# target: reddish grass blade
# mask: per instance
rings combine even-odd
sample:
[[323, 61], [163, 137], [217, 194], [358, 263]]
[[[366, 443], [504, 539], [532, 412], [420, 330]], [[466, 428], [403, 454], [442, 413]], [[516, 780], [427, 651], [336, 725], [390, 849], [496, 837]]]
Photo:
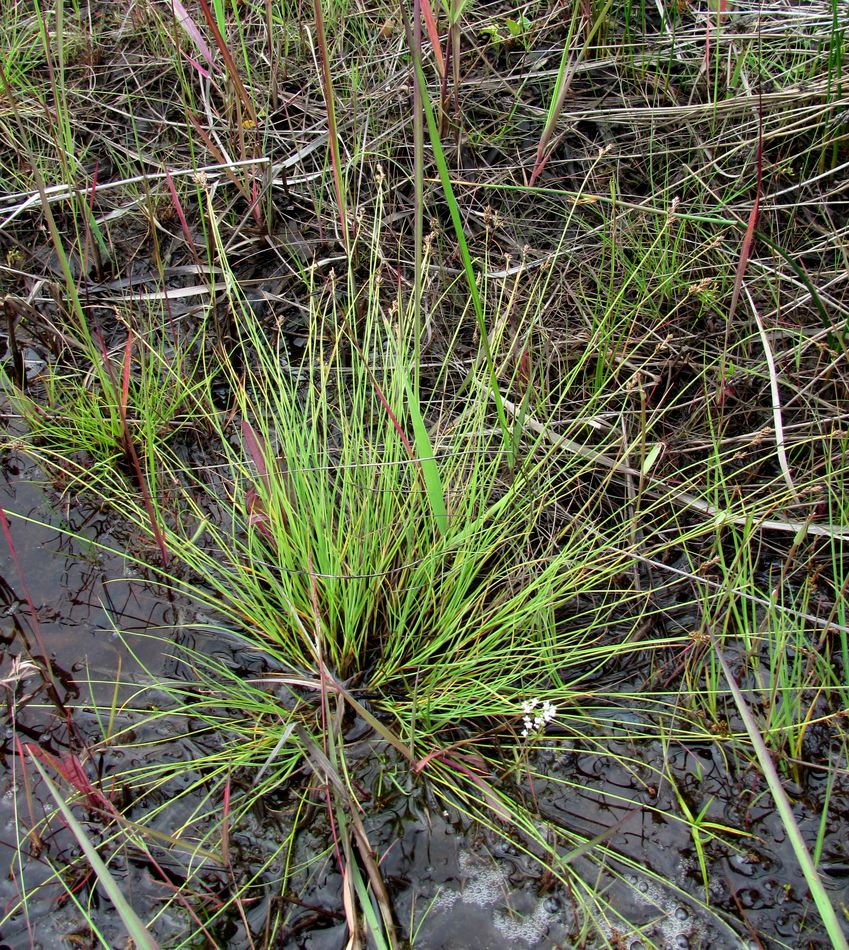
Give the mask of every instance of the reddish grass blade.
[[736, 311], [741, 291], [744, 276], [751, 252], [759, 213], [759, 207], [762, 189], [763, 157], [763, 118], [762, 107], [759, 102], [758, 111], [757, 171], [756, 176], [756, 188], [754, 202], [749, 217], [736, 270], [733, 292], [726, 325], [729, 328]]
[[243, 182], [234, 173], [231, 163], [221, 152], [197, 119], [191, 112], [186, 111], [186, 116], [210, 153], [214, 158], [217, 164], [221, 165], [228, 177], [249, 203], [251, 199], [250, 192]]
[[167, 567], [169, 562], [165, 539], [157, 520], [146, 478], [141, 467], [129, 427], [126, 413], [128, 401], [130, 359], [132, 346], [132, 331], [128, 329], [121, 388], [117, 386], [102, 335], [98, 333], [98, 338], [107, 373], [118, 402], [119, 416], [122, 428], [122, 439], [125, 452], [133, 468], [154, 538], [160, 551], [163, 567]]
[[125, 347], [123, 368], [122, 375], [121, 400], [121, 414], [126, 417], [129, 393], [130, 371], [130, 366], [132, 346], [132, 333], [128, 331]]
[[440, 761], [459, 772], [471, 781], [480, 791], [486, 804], [496, 817], [508, 824], [511, 822], [511, 815], [489, 782], [488, 782], [472, 768], [466, 766], [455, 757], [441, 756]]
[[216, 46], [224, 61], [225, 67], [229, 77], [239, 98], [247, 111], [248, 118], [253, 124], [253, 128], [257, 127], [257, 116], [252, 101], [243, 84], [234, 61], [227, 45], [219, 29], [206, 0], [199, 0], [204, 16], [215, 41]]
[[96, 240], [93, 240], [92, 232], [93, 210], [98, 180], [99, 162], [95, 162], [91, 186], [88, 192], [87, 201], [87, 208], [88, 214], [84, 216], [83, 229], [83, 265], [88, 266], [90, 254], [94, 259], [95, 272], [100, 277], [103, 271], [102, 263]]
[[241, 430], [247, 451], [262, 480], [268, 479], [268, 471], [265, 459], [264, 446], [261, 438], [255, 431], [248, 421], [243, 420], [241, 424]]
[[93, 172], [91, 188], [89, 189], [88, 202], [88, 209], [90, 213], [93, 212], [94, 202], [98, 180], [99, 165], [99, 161], [96, 161]]
[[346, 253], [350, 253], [350, 243], [347, 219], [347, 205], [343, 179], [335, 110], [335, 99], [326, 38], [321, 0], [313, 0], [314, 15], [316, 24], [316, 39], [319, 49], [322, 72], [322, 82], [328, 121], [328, 133], [332, 170], [337, 199], [343, 245]]
[[267, 44], [267, 54], [271, 77], [270, 87], [271, 93], [271, 111], [276, 111], [278, 104], [277, 57], [275, 56], [274, 35], [272, 19], [272, 0], [265, 0], [264, 5], [265, 21]]
[[172, 177], [167, 167], [164, 171], [165, 180], [168, 186], [171, 197], [172, 203], [176, 213], [184, 236], [192, 254], [196, 261], [200, 260], [195, 243], [194, 243], [178, 194], [174, 185]]
[[247, 524], [251, 527], [255, 527], [266, 540], [274, 545], [275, 539], [270, 527], [271, 521], [265, 506], [255, 489], [251, 487], [246, 491], [245, 502], [247, 514]]
[[[556, 127], [557, 120], [564, 107], [565, 101], [570, 89], [576, 66], [581, 54], [573, 54], [571, 49], [573, 38], [578, 28], [578, 17], [579, 5], [575, 5], [562, 53], [557, 78], [555, 82], [554, 98], [549, 107], [547, 118], [538, 144], [533, 167], [528, 186], [533, 186], [544, 169], [551, 154], [548, 150], [548, 145]], [[588, 36], [586, 43], [590, 41]]]
[[361, 348], [355, 340], [349, 336], [349, 340], [363, 361], [367, 373], [377, 396], [381, 404], [389, 416], [390, 420], [407, 452], [413, 461], [418, 462], [417, 456], [398, 419], [388, 402], [379, 384], [373, 374]]
[[[13, 770], [13, 782], [17, 773], [22, 780], [24, 795], [28, 812], [30, 824], [27, 840], [33, 842], [36, 850], [43, 847], [43, 839], [37, 830], [38, 826], [35, 816], [34, 801], [29, 773], [25, 767], [25, 751], [15, 730], [14, 739], [17, 759], [21, 766], [19, 771]], [[23, 882], [18, 879], [15, 866], [17, 862], [12, 861], [9, 866], [8, 872], [9, 878], [14, 884], [19, 894], [23, 893]], [[35, 936], [29, 914], [24, 914], [24, 921], [32, 948], [36, 946]], [[12, 705], [12, 715], [13, 729], [15, 728], [14, 717], [14, 705]], [[17, 853], [19, 861], [22, 854], [21, 848], [19, 844]]]
[[221, 853], [224, 864], [230, 867], [230, 808], [231, 778], [228, 770], [223, 791], [223, 811], [221, 825]]
[[[182, 0], [172, 0], [172, 7], [176, 21], [188, 35], [206, 61], [213, 72], [217, 69], [210, 49], [199, 29], [181, 1]], [[197, 63], [190, 58], [190, 62], [202, 73], [207, 72]]]
[[[245, 145], [245, 130], [249, 128], [253, 130], [258, 130], [258, 117], [251, 98], [242, 82], [234, 60], [206, 0], [200, 0], [201, 7], [217, 48], [223, 58], [226, 71], [236, 92], [237, 130], [242, 158], [248, 157]], [[258, 226], [262, 227], [261, 213], [258, 204], [252, 200], [251, 189], [243, 187], [242, 192], [249, 203], [252, 214]], [[250, 176], [252, 181], [256, 170], [251, 166], [246, 171], [246, 175]]]
[[[49, 775], [40, 767], [42, 762], [54, 768], [57, 772], [86, 798], [90, 799], [89, 804], [90, 809], [106, 813], [119, 824], [124, 827], [136, 827], [117, 810], [111, 801], [92, 785], [82, 770], [82, 765], [77, 757], [72, 755], [64, 757], [61, 761], [34, 744], [28, 744], [25, 748], [30, 755], [36, 768], [50, 786]], [[170, 875], [165, 872], [151, 852], [144, 844], [136, 839], [137, 843], [164, 885], [171, 888], [175, 898], [183, 907], [209, 941], [209, 946], [216, 946], [209, 932], [179, 887], [174, 886]], [[57, 796], [56, 801], [68, 822], [73, 821], [73, 815], [61, 798]], [[157, 950], [158, 945], [152, 941], [145, 944], [152, 950]], [[214, 856], [204, 852], [204, 857], [215, 859]], [[59, 790], [50, 789], [57, 795]]]
[[197, 73], [205, 79], [212, 81], [212, 74], [193, 57], [181, 50], [181, 52], [185, 60], [194, 68]]
[[329, 695], [328, 690], [329, 684], [332, 680], [325, 666], [322, 649], [321, 616], [318, 595], [317, 583], [311, 554], [308, 550], [307, 554], [310, 583], [311, 600], [313, 611], [313, 623], [315, 639], [315, 654], [319, 675], [321, 706], [321, 722], [323, 747], [326, 756], [328, 752]]
[[[452, 32], [450, 28], [446, 41], [445, 63], [446, 67], [440, 79], [439, 108], [439, 130], [440, 136], [445, 136], [448, 118], [448, 68], [451, 64]], [[416, 100], [414, 107], [416, 118], [421, 113], [421, 107]], [[419, 84], [415, 85], [415, 93], [417, 100], [421, 95], [421, 90]]]
[[[248, 525], [256, 528], [266, 540], [273, 544], [275, 540], [270, 527], [271, 520], [264, 503], [255, 489], [250, 486], [245, 495]], [[256, 468], [261, 481], [267, 481], [269, 474], [265, 459], [264, 442], [247, 420], [243, 420], [241, 424], [242, 435], [248, 454]]]
[[430, 1], [431, 0], [421, 0], [421, 10], [424, 17], [427, 33], [433, 49], [440, 80], [444, 80], [446, 73], [446, 63], [441, 49], [436, 21]]
[[113, 814], [117, 814], [116, 810], [113, 805], [100, 790], [93, 785], [86, 774], [81, 760], [72, 753], [68, 753], [60, 759], [37, 745], [29, 743], [24, 747], [28, 753], [49, 767], [60, 776], [81, 795], [85, 807], [90, 811], [103, 811]]
[[159, 944], [154, 940], [146, 926], [138, 916], [117, 883], [93, 842], [77, 819], [65, 798], [54, 784], [47, 771], [36, 756], [31, 756], [31, 762], [57, 806], [67, 827], [75, 837], [88, 864], [121, 920], [129, 936], [128, 944], [143, 950], [159, 950]]

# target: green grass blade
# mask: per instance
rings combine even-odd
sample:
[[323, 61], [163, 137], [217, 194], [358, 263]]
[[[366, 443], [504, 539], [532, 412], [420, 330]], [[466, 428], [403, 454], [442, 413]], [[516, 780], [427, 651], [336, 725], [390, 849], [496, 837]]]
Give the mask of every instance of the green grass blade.
[[849, 946], [834, 909], [811, 857], [793, 813], [791, 804], [784, 789], [768, 749], [761, 735], [756, 722], [715, 638], [710, 634], [714, 651], [725, 676], [739, 713], [743, 721], [763, 773], [774, 799], [780, 817], [791, 843], [798, 863], [803, 873], [833, 946], [839, 950], [849, 950]]
[[450, 213], [478, 325], [481, 343], [489, 374], [491, 388], [505, 447], [512, 462], [512, 443], [509, 426], [495, 370], [483, 305], [464, 231], [459, 208], [451, 181], [450, 173], [440, 139], [437, 124], [427, 92], [427, 86], [420, 60], [414, 50], [414, 58], [417, 80], [422, 93], [421, 99], [442, 187]]
[[448, 527], [448, 516], [445, 504], [443, 485], [429, 435], [418, 403], [413, 397], [409, 382], [405, 380], [410, 406], [417, 458], [428, 499], [439, 533], [444, 536]]
[[135, 945], [142, 950], [158, 950], [158, 944], [152, 937], [144, 924], [127, 901], [96, 849], [57, 788], [36, 758], [31, 755], [31, 760], [42, 778], [95, 873], [99, 882], [108, 895]]

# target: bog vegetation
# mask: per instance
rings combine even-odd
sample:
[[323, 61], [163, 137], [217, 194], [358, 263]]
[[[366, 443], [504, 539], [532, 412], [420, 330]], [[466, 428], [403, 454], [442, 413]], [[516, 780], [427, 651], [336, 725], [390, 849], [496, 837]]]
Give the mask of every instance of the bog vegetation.
[[[406, 801], [406, 829], [442, 819], [520, 852], [535, 893], [560, 895], [570, 946], [662, 945], [658, 915], [632, 912], [638, 884], [675, 895], [727, 942], [795, 944], [723, 892], [722, 860], [750, 855], [758, 830], [714, 807], [691, 765], [682, 771], [672, 750], [701, 749], [724, 767], [729, 799], [742, 787], [777, 812], [812, 902], [803, 922], [813, 936], [845, 947], [846, 895], [824, 854], [828, 830], [846, 826], [849, 618], [847, 614], [847, 197], [849, 138], [845, 7], [837, 1], [775, 4], [571, 0], [521, 3], [207, 0], [121, 3], [0, 3], [0, 268], [4, 297], [4, 453], [35, 465], [55, 512], [99, 508], [112, 530], [83, 544], [122, 559], [125, 572], [187, 606], [178, 630], [148, 630], [169, 662], [100, 680], [79, 669], [76, 694], [63, 693], [32, 601], [7, 649], [3, 677], [15, 787], [15, 898], [3, 906], [0, 932], [39, 926], [41, 893], [74, 907], [87, 941], [113, 947], [129, 933], [137, 946], [298, 946], [307, 930], [336, 925], [344, 946], [415, 945], [439, 900], [402, 905], [376, 814]], [[689, 864], [678, 877], [632, 837], [643, 817], [685, 828]], [[576, 822], [564, 803], [587, 792], [575, 751], [634, 780], [598, 789], [596, 824]], [[133, 890], [128, 868], [142, 866], [146, 885]], [[122, 637], [129, 665], [142, 634]], [[24, 572], [9, 577], [24, 597]]]

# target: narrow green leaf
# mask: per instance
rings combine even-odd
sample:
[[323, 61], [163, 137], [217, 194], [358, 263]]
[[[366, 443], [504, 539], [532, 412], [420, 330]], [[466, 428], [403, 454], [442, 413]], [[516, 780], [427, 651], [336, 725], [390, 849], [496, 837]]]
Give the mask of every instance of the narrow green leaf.
[[451, 181], [450, 173], [440, 139], [437, 124], [427, 92], [427, 86], [420, 60], [414, 51], [414, 63], [430, 139], [439, 174], [442, 187], [450, 213], [478, 326], [480, 339], [489, 375], [490, 386], [506, 451], [512, 465], [512, 449], [509, 426], [497, 379], [483, 307], [458, 205]]
[[405, 375], [403, 380], [412, 423], [416, 455], [431, 510], [440, 535], [444, 535], [448, 527], [448, 518], [442, 482], [429, 434], [417, 399], [410, 383], [409, 377]]
[[31, 761], [41, 776], [68, 825], [78, 842], [104, 890], [108, 895], [135, 945], [139, 950], [158, 950], [158, 945], [119, 889], [117, 883], [59, 791], [37, 759], [31, 755]]
[[642, 475], [646, 475], [651, 471], [661, 452], [664, 446], [662, 442], [657, 442], [647, 452], [640, 469]]
[[792, 845], [796, 859], [803, 873], [833, 947], [839, 950], [849, 950], [849, 945], [842, 929], [836, 913], [814, 864], [792, 811], [792, 807], [756, 722], [712, 633], [710, 635], [715, 654], [722, 669], [737, 707], [755, 751], [762, 771], [772, 793], [779, 815]]

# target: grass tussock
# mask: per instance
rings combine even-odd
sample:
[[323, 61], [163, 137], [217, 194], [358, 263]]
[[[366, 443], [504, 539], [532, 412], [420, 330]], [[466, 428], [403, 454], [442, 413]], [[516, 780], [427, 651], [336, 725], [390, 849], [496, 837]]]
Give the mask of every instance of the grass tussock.
[[[693, 786], [677, 750], [709, 747], [732, 784], [741, 774], [773, 796], [829, 939], [846, 945], [823, 879], [826, 829], [847, 760], [846, 490], [845, 25], [838, 4], [756, 8], [598, 3], [514, 8], [453, 2], [405, 7], [205, 1], [188, 4], [0, 4], [0, 230], [7, 350], [2, 373], [9, 451], [38, 464], [60, 511], [95, 505], [107, 513], [124, 565], [187, 610], [176, 629], [146, 634], [162, 644], [163, 667], [87, 683], [90, 703], [44, 702], [69, 724], [62, 751], [19, 740], [35, 696], [21, 684], [53, 675], [46, 647], [4, 677], [20, 775], [70, 799], [72, 834], [139, 945], [296, 945], [306, 910], [343, 927], [351, 946], [413, 944], [434, 910], [404, 906], [378, 815], [401, 799], [430, 830], [455, 817], [466, 838], [507, 839], [531, 864], [539, 892], [551, 889], [572, 908], [561, 939], [617, 946], [627, 937], [662, 944], [657, 922], [634, 910], [644, 883], [684, 900], [685, 880], [636, 854], [625, 832], [631, 811], [682, 830], [706, 940], [772, 937], [718, 883], [721, 855], [745, 855], [755, 835]], [[113, 944], [74, 860], [34, 877], [18, 854], [18, 893], [2, 921], [30, 920], [42, 895], [61, 884], [100, 943]], [[156, 909], [125, 902], [115, 881], [140, 853], [161, 891]], [[556, 764], [573, 756], [622, 774], [580, 812], [587, 784]], [[803, 836], [786, 794], [820, 774], [815, 834]], [[30, 807], [15, 818], [22, 847], [31, 857], [59, 826]]]

